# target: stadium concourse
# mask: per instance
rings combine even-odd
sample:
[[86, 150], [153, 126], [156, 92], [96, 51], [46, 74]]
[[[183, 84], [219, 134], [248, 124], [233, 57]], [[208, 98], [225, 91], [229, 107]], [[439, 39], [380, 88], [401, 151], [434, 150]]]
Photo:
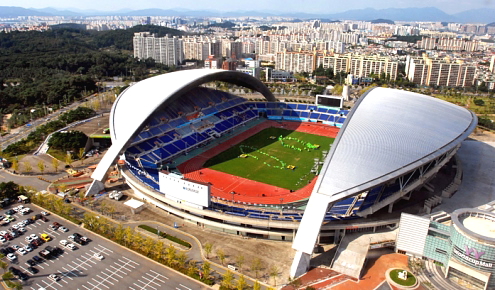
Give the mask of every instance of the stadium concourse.
[[[435, 177], [455, 176], [457, 169], [454, 157], [462, 142], [476, 127], [476, 116], [467, 110], [431, 97], [398, 90], [375, 88], [360, 98], [351, 111], [309, 104], [278, 102], [267, 88], [258, 80], [240, 72], [217, 70], [187, 70], [161, 75], [144, 80], [128, 88], [117, 98], [110, 115], [111, 146], [92, 175], [94, 181], [86, 194], [91, 195], [103, 190], [108, 170], [120, 156], [123, 161], [122, 174], [136, 195], [162, 209], [202, 227], [227, 233], [258, 238], [294, 241], [293, 248], [297, 250], [290, 276], [296, 277], [306, 272], [316, 243], [338, 243], [344, 234], [355, 231], [374, 231], [397, 226], [400, 212], [417, 213], [427, 200], [436, 199], [443, 188], [435, 188]], [[200, 167], [211, 157], [233, 144], [238, 143], [266, 127], [279, 127], [283, 125], [292, 130], [327, 136], [337, 136], [330, 149], [321, 148], [323, 160], [314, 157], [314, 166], [309, 173], [318, 175], [310, 184], [295, 192], [245, 180], [239, 177], [214, 176], [213, 170]], [[224, 81], [260, 92], [267, 101], [251, 101], [222, 91], [206, 88], [201, 85], [214, 81]]]
[[235, 144], [239, 143], [251, 136], [267, 128], [276, 127], [328, 137], [335, 138], [338, 132], [338, 128], [316, 123], [285, 122], [268, 120], [239, 134], [199, 155], [188, 160], [177, 167], [186, 178], [206, 183], [210, 183], [212, 196], [215, 201], [234, 201], [240, 204], [255, 205], [253, 204], [276, 205], [288, 204], [309, 198], [315, 184], [316, 176], [307, 185], [300, 189], [294, 191], [240, 177], [203, 167], [204, 163], [211, 158], [226, 150]]

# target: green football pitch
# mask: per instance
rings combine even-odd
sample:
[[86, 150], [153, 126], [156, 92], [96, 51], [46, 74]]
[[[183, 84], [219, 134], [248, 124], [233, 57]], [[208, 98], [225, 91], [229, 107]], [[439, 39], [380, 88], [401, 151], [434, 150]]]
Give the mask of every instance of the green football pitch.
[[[260, 132], [210, 159], [205, 163], [204, 167], [230, 174], [291, 190], [296, 190], [302, 188], [311, 180], [315, 177], [315, 173], [311, 173], [315, 163], [315, 159], [323, 160], [322, 155], [322, 151], [329, 151], [330, 147], [334, 140], [333, 138], [321, 136], [278, 128], [271, 127]], [[293, 165], [294, 169], [286, 168]]]

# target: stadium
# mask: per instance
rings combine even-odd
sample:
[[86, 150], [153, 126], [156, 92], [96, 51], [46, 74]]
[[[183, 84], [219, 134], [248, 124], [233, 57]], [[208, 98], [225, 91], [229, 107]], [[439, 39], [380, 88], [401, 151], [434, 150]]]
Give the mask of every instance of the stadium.
[[[337, 243], [343, 234], [354, 231], [372, 231], [388, 227], [396, 227], [403, 211], [416, 212], [440, 190], [437, 185], [447, 187], [444, 180], [453, 180], [457, 173], [455, 155], [461, 143], [474, 129], [477, 123], [476, 115], [463, 108], [428, 96], [398, 90], [379, 88], [371, 90], [358, 100], [351, 111], [325, 106], [278, 101], [261, 81], [240, 72], [219, 70], [187, 70], [152, 77], [127, 88], [117, 99], [110, 114], [110, 130], [112, 144], [92, 176], [94, 180], [86, 194], [91, 195], [103, 190], [108, 170], [119, 158], [123, 177], [136, 195], [160, 208], [199, 226], [231, 234], [260, 238], [294, 241], [293, 247], [297, 252], [290, 276], [298, 276], [306, 271], [315, 243]], [[231, 83], [260, 93], [267, 100], [251, 101], [204, 85], [217, 81]]]

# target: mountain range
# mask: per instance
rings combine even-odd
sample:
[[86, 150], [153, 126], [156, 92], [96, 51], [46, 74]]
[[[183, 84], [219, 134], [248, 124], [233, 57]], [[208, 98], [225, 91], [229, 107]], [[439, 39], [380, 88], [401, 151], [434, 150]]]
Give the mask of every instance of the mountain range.
[[225, 12], [205, 10], [165, 9], [149, 9], [135, 10], [125, 9], [114, 11], [80, 10], [71, 8], [62, 10], [54, 8], [32, 9], [10, 6], [0, 6], [0, 17], [37, 16], [64, 16], [71, 17], [112, 15], [119, 16], [176, 16], [183, 17], [187, 16], [192, 17], [266, 17], [275, 16], [288, 17], [302, 19], [317, 19], [322, 18], [336, 20], [359, 20], [368, 21], [374, 19], [388, 19], [396, 21], [434, 21], [470, 23], [488, 23], [495, 22], [495, 9], [473, 9], [454, 14], [448, 14], [439, 9], [434, 7], [416, 8], [395, 8], [379, 9], [369, 8], [348, 10], [344, 12], [330, 14], [328, 13], [314, 14], [299, 12], [283, 13], [252, 11], [239, 11]]

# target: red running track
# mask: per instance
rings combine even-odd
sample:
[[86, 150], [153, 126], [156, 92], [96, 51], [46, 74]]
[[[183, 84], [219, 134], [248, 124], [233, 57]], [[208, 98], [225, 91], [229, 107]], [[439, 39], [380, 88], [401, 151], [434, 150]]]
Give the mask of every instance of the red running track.
[[186, 178], [202, 182], [211, 184], [211, 191], [212, 197], [230, 201], [233, 198], [235, 202], [241, 202], [253, 204], [277, 204], [295, 202], [309, 197], [315, 185], [316, 177], [306, 186], [294, 192], [271, 185], [239, 177], [207, 168], [203, 168], [204, 163], [208, 160], [236, 144], [237, 144], [263, 130], [270, 127], [276, 127], [328, 137], [335, 138], [340, 128], [316, 123], [280, 122], [272, 121], [266, 121], [258, 125], [223, 142], [201, 154], [183, 163], [178, 166], [179, 170], [183, 173]]

